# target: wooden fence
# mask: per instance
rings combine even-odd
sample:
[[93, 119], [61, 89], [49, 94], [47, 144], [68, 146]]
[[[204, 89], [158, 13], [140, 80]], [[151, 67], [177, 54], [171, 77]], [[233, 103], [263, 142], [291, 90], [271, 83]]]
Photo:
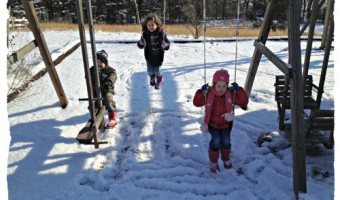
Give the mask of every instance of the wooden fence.
[[27, 26], [28, 24], [28, 20], [26, 18], [16, 19], [11, 17], [10, 19], [9, 17], [8, 23], [8, 27], [11, 28], [22, 28]]

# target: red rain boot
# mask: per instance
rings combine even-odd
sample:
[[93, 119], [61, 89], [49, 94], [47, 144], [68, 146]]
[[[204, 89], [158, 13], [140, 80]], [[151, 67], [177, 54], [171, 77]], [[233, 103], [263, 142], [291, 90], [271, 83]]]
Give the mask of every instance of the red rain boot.
[[114, 128], [116, 124], [117, 113], [115, 112], [110, 112], [109, 115], [109, 121], [107, 125], [108, 128]]
[[223, 161], [224, 165], [224, 168], [229, 169], [233, 168], [232, 167], [232, 163], [230, 161], [230, 149], [221, 149], [221, 157]]
[[215, 152], [210, 149], [208, 151], [210, 163], [210, 172], [212, 173], [216, 173], [220, 172], [219, 165], [218, 166], [219, 152], [217, 152], [219, 151]]

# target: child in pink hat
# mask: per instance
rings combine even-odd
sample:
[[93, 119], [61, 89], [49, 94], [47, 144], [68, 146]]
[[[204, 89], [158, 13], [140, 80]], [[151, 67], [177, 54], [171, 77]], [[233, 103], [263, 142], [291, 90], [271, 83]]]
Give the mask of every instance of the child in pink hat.
[[224, 69], [220, 69], [214, 73], [211, 87], [207, 84], [203, 85], [202, 88], [196, 91], [193, 102], [194, 106], [199, 107], [205, 106], [205, 114], [204, 121], [201, 126], [202, 132], [209, 132], [211, 136], [208, 153], [210, 162], [210, 170], [212, 173], [216, 173], [220, 171], [218, 161], [220, 153], [225, 168], [228, 169], [232, 168], [232, 164], [230, 160], [231, 145], [230, 142], [230, 135], [232, 127], [232, 123], [234, 118], [233, 107], [236, 104], [246, 111], [248, 102], [248, 95], [242, 87], [239, 87], [237, 83], [231, 83], [232, 87], [228, 87], [229, 81], [229, 75], [228, 71]]

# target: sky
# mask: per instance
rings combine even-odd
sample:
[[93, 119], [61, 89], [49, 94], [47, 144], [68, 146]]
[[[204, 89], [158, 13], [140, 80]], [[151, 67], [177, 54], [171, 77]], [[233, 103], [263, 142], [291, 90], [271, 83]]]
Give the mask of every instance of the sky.
[[[97, 41], [96, 50], [104, 49], [108, 52], [110, 65], [117, 70], [118, 77], [115, 98], [117, 104], [118, 124], [115, 128], [100, 134], [100, 140], [109, 142], [96, 149], [91, 145], [79, 145], [75, 138], [90, 117], [87, 103], [78, 100], [87, 96], [81, 50], [79, 48], [56, 67], [61, 82], [68, 99], [68, 107], [62, 109], [48, 74], [32, 84], [30, 88], [15, 100], [7, 104], [1, 103], [1, 119], [9, 117], [4, 120], [4, 138], [1, 142], [2, 173], [1, 178], [8, 192], [0, 192], [0, 199], [22, 200], [41, 199], [90, 199], [97, 198], [110, 200], [129, 199], [247, 199], [295, 199], [293, 189], [292, 152], [289, 140], [278, 128], [278, 114], [275, 99], [274, 76], [282, 74], [266, 57], [262, 57], [249, 100], [248, 110], [243, 110], [237, 107], [231, 138], [233, 168], [229, 170], [223, 169], [217, 174], [210, 174], [207, 151], [210, 135], [200, 133], [199, 126], [203, 118], [204, 109], [193, 106], [192, 101], [195, 91], [205, 84], [204, 71], [209, 84], [212, 80], [212, 76], [215, 71], [224, 68], [228, 70], [232, 80], [243, 86], [246, 79], [254, 48], [252, 39], [238, 41], [237, 64], [235, 69], [236, 42], [207, 42], [204, 55], [204, 43], [172, 43], [169, 51], [165, 52], [165, 58], [161, 71], [165, 79], [163, 87], [158, 91], [148, 85], [148, 80], [143, 52], [134, 44], [113, 43], [117, 40], [136, 40], [140, 38], [140, 33], [109, 33], [97, 31], [95, 36]], [[307, 186], [308, 192], [299, 194], [300, 199], [333, 199], [335, 179], [334, 160], [334, 149], [327, 149], [318, 144], [308, 147], [306, 158]], [[53, 60], [79, 41], [79, 31], [45, 31], [44, 35]], [[334, 63], [336, 59], [333, 50], [330, 57], [321, 109], [334, 109]], [[314, 41], [313, 46], [310, 71], [317, 84], [322, 62], [322, 51], [318, 49], [321, 41]], [[267, 41], [267, 46], [284, 61], [288, 59], [287, 41]], [[44, 66], [37, 50], [30, 54], [25, 62], [32, 67], [33, 73]], [[30, 32], [14, 33], [19, 41], [8, 50], [16, 49], [33, 38]], [[273, 139], [259, 147], [256, 143], [259, 134], [269, 132]], [[170, 36], [170, 41], [192, 39], [186, 36]], [[0, 73], [1, 86], [7, 84], [5, 73]], [[91, 45], [87, 42], [87, 48], [91, 65]], [[4, 90], [1, 89], [1, 101], [6, 101]], [[306, 41], [301, 41], [302, 51], [306, 46]]]

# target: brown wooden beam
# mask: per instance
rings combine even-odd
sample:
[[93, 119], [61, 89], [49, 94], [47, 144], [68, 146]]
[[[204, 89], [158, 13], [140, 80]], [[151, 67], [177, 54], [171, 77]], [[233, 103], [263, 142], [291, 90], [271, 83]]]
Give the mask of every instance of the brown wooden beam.
[[288, 64], [287, 64], [283, 61], [281, 59], [262, 43], [257, 41], [254, 41], [254, 45], [257, 49], [259, 51], [267, 57], [274, 65], [286, 75], [289, 76], [291, 70]]
[[328, 65], [330, 53], [332, 48], [333, 37], [334, 33], [334, 19], [332, 14], [330, 21], [329, 28], [328, 27], [329, 32], [327, 38], [327, 40], [325, 46], [325, 52], [323, 60], [322, 68], [320, 77], [318, 91], [317, 98], [316, 102], [317, 101], [319, 109], [321, 104], [322, 96], [324, 88], [324, 84], [325, 82]]
[[323, 32], [322, 39], [320, 47], [322, 49], [324, 49], [326, 44], [327, 38], [327, 37], [329, 30], [328, 30], [332, 19], [331, 19], [333, 15], [334, 9], [334, 0], [328, 0], [327, 8], [324, 23], [324, 27]]
[[45, 64], [50, 77], [57, 94], [58, 97], [61, 104], [61, 107], [64, 108], [68, 105], [68, 101], [57, 73], [54, 67], [52, 59], [49, 51], [43, 34], [39, 25], [39, 22], [35, 12], [34, 6], [32, 0], [21, 0], [24, 9], [26, 14], [27, 20], [28, 18], [30, 28], [34, 36], [39, 48], [40, 52]]
[[38, 46], [35, 40], [34, 40], [29, 43], [25, 45], [25, 46], [13, 53], [12, 54], [12, 55], [7, 58], [7, 67], [9, 67], [16, 62], [21, 59], [27, 54], [37, 47]]
[[[21, 93], [27, 89], [30, 83], [32, 83], [37, 80], [43, 76], [47, 73], [47, 69], [45, 66], [45, 68], [41, 70], [32, 77], [18, 88], [14, 90], [8, 95], [7, 96], [7, 103], [11, 102], [13, 100]], [[78, 43], [72, 47], [66, 52], [58, 57], [54, 62], [53, 60], [53, 65], [56, 66], [62, 62], [65, 58], [76, 50], [80, 45], [80, 43]]]
[[[259, 35], [257, 40], [262, 43], [265, 44], [269, 34], [271, 26], [273, 16], [275, 12], [276, 7], [278, 0], [270, 0], [268, 4], [266, 10], [263, 23], [260, 30]], [[251, 91], [257, 71], [261, 59], [262, 53], [256, 48], [255, 48], [250, 66], [248, 72], [244, 87], [246, 92], [247, 92], [248, 96], [250, 96]]]
[[92, 123], [93, 122], [97, 119], [96, 118], [94, 104], [93, 97], [94, 99], [93, 92], [92, 83], [90, 70], [89, 65], [87, 48], [85, 32], [84, 19], [82, 1], [80, 0], [75, 0], [77, 16], [78, 18], [79, 33], [80, 35], [81, 45], [82, 55], [84, 67], [87, 90], [89, 102], [89, 109]]
[[293, 168], [293, 186], [295, 195], [298, 199], [299, 192], [307, 192], [306, 179], [306, 173], [305, 150], [305, 142], [303, 110], [303, 96], [300, 94], [303, 94], [303, 83], [301, 65], [300, 29], [299, 25], [300, 19], [301, 5], [301, 0], [289, 0], [288, 9], [288, 26], [289, 50], [291, 57], [292, 75], [290, 78], [291, 92], [291, 96], [290, 100], [291, 102], [292, 140]]

